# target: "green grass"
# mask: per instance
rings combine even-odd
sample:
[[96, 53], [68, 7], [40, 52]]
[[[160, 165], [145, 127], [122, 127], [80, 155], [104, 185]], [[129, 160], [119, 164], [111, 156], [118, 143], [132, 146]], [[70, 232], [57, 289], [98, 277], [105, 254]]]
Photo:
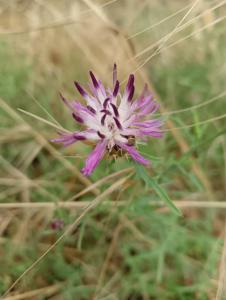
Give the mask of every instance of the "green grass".
[[[175, 210], [164, 210], [155, 202], [175, 200], [212, 200], [224, 200], [225, 186], [225, 138], [226, 124], [224, 119], [218, 122], [199, 125], [180, 131], [191, 149], [183, 154], [172, 132], [167, 132], [163, 140], [157, 141], [153, 140], [138, 147], [144, 155], [152, 157], [152, 169], [145, 174], [142, 169], [131, 176], [122, 186], [105, 198], [106, 203], [98, 205], [83, 218], [77, 228], [67, 236], [30, 271], [15, 287], [14, 292], [20, 293], [60, 283], [59, 290], [48, 299], [82, 300], [94, 299], [94, 294], [100, 299], [144, 300], [148, 299], [189, 300], [197, 299], [202, 300], [214, 299], [218, 285], [219, 267], [223, 244], [222, 230], [225, 222], [225, 212], [217, 209], [202, 209], [188, 208], [182, 210], [182, 216], [176, 215]], [[64, 201], [86, 188], [70, 168], [74, 167], [81, 168], [85, 158], [76, 158], [64, 157], [71, 167], [66, 166], [40, 143], [33, 131], [20, 131], [21, 121], [16, 121], [2, 107], [0, 111], [1, 125], [1, 159], [0, 179], [18, 180], [8, 185], [1, 181], [0, 203], [35, 202], [53, 202]], [[11, 285], [63, 232], [80, 214], [81, 210], [56, 208], [55, 210], [41, 209], [4, 209], [0, 207], [0, 220], [6, 225], [0, 233], [0, 295], [4, 293]], [[48, 117], [26, 91], [30, 92], [38, 102], [66, 128], [74, 128], [74, 124], [58, 97], [58, 90], [68, 90], [69, 95], [73, 95], [71, 78], [79, 74], [78, 70], [68, 69], [62, 64], [63, 72], [68, 71], [64, 78], [53, 78], [46, 76], [44, 81], [39, 81], [37, 66], [23, 55], [9, 51], [9, 46], [6, 41], [0, 48], [0, 98], [47, 140], [56, 135], [55, 131], [46, 125], [20, 113], [16, 108], [21, 108], [48, 119]], [[177, 63], [173, 59], [165, 62], [160, 59], [147, 69], [151, 79], [165, 106], [170, 110], [186, 108], [211, 98], [224, 90], [224, 81], [213, 76], [225, 56], [220, 46], [213, 54], [206, 43], [206, 49], [201, 59], [191, 57], [184, 60], [184, 53], [178, 52]], [[176, 128], [225, 114], [225, 98], [203, 108], [166, 117], [172, 120]], [[90, 179], [94, 182], [110, 174], [135, 165], [129, 160], [121, 158], [114, 163], [104, 159]], [[65, 149], [55, 146], [61, 157], [76, 154], [83, 156], [89, 154], [90, 146], [80, 144]], [[203, 172], [211, 185], [212, 195], [208, 193], [202, 181], [197, 177], [192, 166], [194, 162]], [[19, 175], [9, 167], [9, 163], [40, 186], [27, 186], [18, 181]], [[55, 231], [51, 229], [50, 224], [54, 218], [61, 218], [66, 223], [63, 230]], [[98, 187], [101, 194], [119, 178], [115, 178]], [[90, 192], [75, 201], [92, 201], [96, 196]], [[47, 299], [44, 292], [32, 299], [42, 300]], [[126, 204], [118, 206], [109, 204], [121, 201]], [[219, 38], [216, 30], [216, 45]], [[13, 133], [7, 134], [11, 128]], [[85, 78], [82, 72], [81, 78]]]

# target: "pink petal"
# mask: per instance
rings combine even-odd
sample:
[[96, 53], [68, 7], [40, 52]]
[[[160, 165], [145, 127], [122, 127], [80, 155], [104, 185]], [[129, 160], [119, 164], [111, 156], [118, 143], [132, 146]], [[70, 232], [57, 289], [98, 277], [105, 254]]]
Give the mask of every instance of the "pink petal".
[[93, 130], [89, 129], [91, 130], [81, 131], [82, 132], [65, 133], [59, 132], [60, 137], [55, 139], [51, 139], [50, 141], [54, 143], [63, 143], [65, 147], [66, 147], [78, 141], [87, 140], [85, 139], [95, 140], [99, 140], [99, 136], [97, 134], [95, 130]]
[[117, 67], [116, 63], [114, 63], [113, 70], [113, 86], [115, 86], [117, 79]]
[[63, 143], [65, 147], [70, 145], [80, 140], [85, 140], [86, 138], [85, 136], [80, 133], [75, 133], [76, 132], [72, 133], [67, 133], [69, 134], [64, 133], [60, 133], [61, 137], [59, 138], [49, 140], [54, 143]]
[[163, 125], [163, 122], [160, 120], [145, 120], [147, 121], [139, 122], [134, 122], [130, 125], [135, 126], [136, 126], [144, 128], [150, 128], [148, 129], [159, 127]]
[[119, 146], [123, 149], [127, 151], [134, 160], [144, 165], [149, 165], [150, 163], [150, 161], [146, 159], [140, 154], [139, 153], [134, 147], [127, 145], [123, 143], [118, 143]]
[[102, 140], [102, 141], [98, 143], [92, 152], [91, 152], [86, 161], [85, 166], [82, 170], [82, 173], [86, 176], [90, 176], [91, 174], [97, 166], [104, 155], [106, 150], [107, 142], [106, 140]]
[[163, 134], [161, 131], [160, 132], [158, 128], [151, 128], [153, 129], [148, 129], [140, 130], [141, 135], [151, 136], [156, 138], [160, 138], [164, 135]]

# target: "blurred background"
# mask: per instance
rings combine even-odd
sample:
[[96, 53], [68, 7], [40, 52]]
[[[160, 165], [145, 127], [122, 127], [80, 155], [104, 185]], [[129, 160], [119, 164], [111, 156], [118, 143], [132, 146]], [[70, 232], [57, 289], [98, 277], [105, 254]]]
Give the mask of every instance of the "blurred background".
[[[184, 300], [226, 299], [226, 226], [226, 138], [225, 105], [226, 51], [226, 1], [144, 0], [13, 0], [0, 2], [0, 295], [7, 300], [29, 299], [76, 300], [96, 299], [109, 300], [175, 299]], [[139, 145], [139, 149], [144, 156], [152, 160], [152, 167], [149, 174], [182, 211], [182, 216], [178, 216], [164, 204], [156, 191], [141, 180], [131, 161], [121, 157], [117, 161], [103, 160], [90, 179], [85, 178], [79, 171], [92, 147], [81, 142], [66, 148], [51, 144], [48, 140], [58, 135], [53, 125], [58, 123], [69, 130], [78, 129], [59, 96], [59, 92], [69, 99], [80, 98], [73, 85], [74, 79], [87, 85], [89, 69], [93, 70], [106, 86], [112, 83], [112, 66], [116, 61], [122, 87], [132, 71], [136, 76], [136, 88], [138, 94], [146, 81], [161, 104], [161, 113], [165, 123], [165, 137], [160, 140], [151, 139], [146, 145]], [[32, 265], [60, 237], [64, 237], [37, 264]], [[92, 202], [95, 206], [85, 213], [84, 208]], [[20, 280], [12, 286], [20, 276]]]

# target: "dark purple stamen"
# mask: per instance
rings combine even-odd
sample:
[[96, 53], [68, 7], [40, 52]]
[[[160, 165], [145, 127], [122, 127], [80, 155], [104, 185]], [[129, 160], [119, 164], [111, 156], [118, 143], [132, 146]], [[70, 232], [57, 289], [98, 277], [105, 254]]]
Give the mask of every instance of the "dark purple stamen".
[[126, 91], [131, 91], [129, 90], [133, 87], [134, 81], [134, 76], [132, 73], [129, 77], [126, 89], [128, 90]]
[[102, 139], [106, 138], [104, 137], [106, 136], [99, 131], [97, 131], [98, 136]]
[[115, 86], [117, 78], [117, 67], [115, 63], [114, 62], [113, 73], [113, 85]]
[[70, 101], [68, 101], [60, 92], [59, 94], [61, 98], [61, 99], [64, 103], [65, 104], [71, 109], [74, 109], [71, 104]]
[[90, 73], [90, 74], [94, 87], [97, 88], [99, 87], [99, 84], [97, 80], [91, 70]]
[[83, 119], [79, 116], [74, 113], [72, 113], [73, 118], [78, 122], [81, 123], [83, 123]]
[[87, 104], [87, 109], [94, 114], [96, 114], [96, 110], [90, 106], [88, 105]]
[[122, 129], [122, 127], [118, 119], [114, 117], [113, 117], [116, 124], [118, 128], [118, 129]]
[[75, 140], [81, 141], [86, 139], [84, 136], [75, 134], [74, 137]]
[[104, 109], [99, 112], [101, 112], [106, 114], [107, 115], [112, 115], [110, 111], [105, 109]]
[[110, 104], [113, 109], [114, 113], [116, 117], [119, 117], [119, 113], [117, 107], [112, 103]]
[[105, 99], [103, 105], [103, 106], [106, 110], [107, 105], [110, 100], [109, 96], [108, 98]]
[[113, 95], [115, 98], [117, 96], [119, 89], [119, 81], [117, 80], [114, 88]]
[[107, 114], [106, 115], [105, 113], [101, 119], [101, 124], [104, 126], [105, 121]]
[[134, 90], [135, 90], [134, 86], [132, 86], [129, 93], [128, 98], [129, 103], [132, 99], [134, 94]]
[[65, 97], [60, 93], [59, 94], [61, 98], [64, 103], [67, 103], [67, 101]]
[[87, 93], [78, 82], [74, 82], [75, 85], [79, 93], [84, 97], [88, 95]]

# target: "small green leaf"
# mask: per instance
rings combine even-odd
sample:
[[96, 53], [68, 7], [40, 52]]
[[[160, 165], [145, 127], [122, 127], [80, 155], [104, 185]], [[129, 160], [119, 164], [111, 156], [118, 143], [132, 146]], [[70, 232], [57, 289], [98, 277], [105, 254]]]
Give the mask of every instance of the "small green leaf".
[[146, 185], [154, 189], [156, 193], [160, 198], [161, 200], [165, 202], [165, 203], [172, 211], [178, 215], [182, 215], [182, 212], [177, 208], [169, 197], [165, 190], [152, 178], [147, 174], [146, 170], [143, 166], [136, 164], [137, 175], [144, 181]]

